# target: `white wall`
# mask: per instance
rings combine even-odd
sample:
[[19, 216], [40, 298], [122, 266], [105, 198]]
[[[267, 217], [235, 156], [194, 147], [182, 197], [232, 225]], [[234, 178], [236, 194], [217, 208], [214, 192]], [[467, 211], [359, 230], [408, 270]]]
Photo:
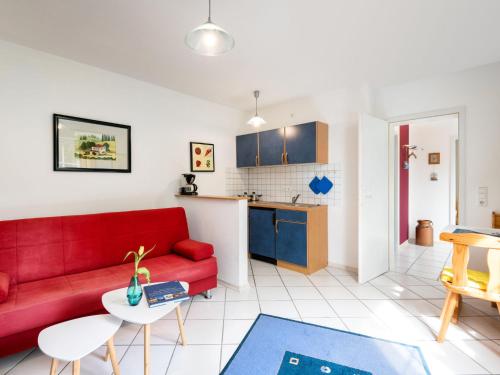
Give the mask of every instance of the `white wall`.
[[[450, 224], [450, 193], [452, 186], [455, 187], [454, 178], [452, 182], [451, 168], [455, 157], [452, 153], [452, 141], [458, 137], [458, 118], [447, 116], [443, 118], [431, 118], [409, 122], [409, 136], [410, 144], [419, 147], [416, 151], [417, 159], [410, 158], [409, 181], [409, 225], [410, 239], [415, 239], [415, 228], [417, 224], [417, 220], [426, 219], [432, 220], [434, 224], [434, 237], [438, 240], [440, 231]], [[428, 165], [428, 153], [440, 152], [440, 165]], [[439, 179], [433, 182], [430, 178], [431, 173], [437, 173]]]
[[[341, 90], [317, 95], [312, 97], [302, 98], [271, 107], [264, 108], [258, 112], [266, 119], [267, 123], [261, 130], [270, 129], [317, 120], [329, 123], [329, 162], [335, 164], [335, 175], [339, 177], [340, 184], [336, 185], [335, 200], [333, 205], [329, 205], [328, 225], [329, 243], [329, 262], [350, 267], [357, 268], [357, 134], [358, 112], [362, 111], [366, 106], [364, 93], [357, 90]], [[240, 133], [249, 133], [255, 131], [247, 125], [240, 128]], [[248, 117], [252, 116], [249, 112]]]
[[[0, 41], [0, 160], [1, 164], [0, 185], [0, 219], [87, 213], [173, 206], [177, 204], [174, 195], [178, 187], [180, 174], [189, 171], [189, 141], [215, 143], [216, 173], [197, 173], [197, 182], [202, 193], [224, 194], [225, 169], [235, 165], [235, 133], [243, 118], [241, 112], [123, 76], [44, 53]], [[57, 113], [132, 125], [132, 174], [101, 173], [52, 172], [52, 116]]]
[[[465, 191], [465, 201], [461, 204], [465, 212], [465, 225], [481, 227], [491, 227], [491, 211], [500, 209], [500, 173], [498, 173], [498, 165], [500, 161], [500, 149], [498, 145], [500, 138], [500, 63], [482, 67], [465, 71], [384, 88], [377, 91], [375, 96], [376, 100], [375, 106], [377, 115], [385, 118], [389, 118], [461, 106], [465, 107], [466, 116], [465, 121], [465, 153], [466, 162], [464, 167], [466, 176]], [[489, 188], [489, 203], [487, 207], [480, 207], [478, 203], [478, 189], [481, 185]], [[485, 268], [486, 260], [483, 253], [471, 252], [471, 266], [479, 268]]]

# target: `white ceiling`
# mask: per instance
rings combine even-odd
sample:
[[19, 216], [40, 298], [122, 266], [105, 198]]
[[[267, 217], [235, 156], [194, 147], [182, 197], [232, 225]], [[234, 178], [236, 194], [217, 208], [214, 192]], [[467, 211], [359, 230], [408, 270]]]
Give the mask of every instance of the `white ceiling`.
[[240, 109], [248, 109], [253, 107], [252, 90], [261, 89], [261, 105], [267, 105], [336, 88], [367, 86], [377, 87], [500, 61], [500, 0], [213, 0], [213, 21], [228, 30], [236, 39], [236, 48], [228, 54], [220, 57], [200, 57], [184, 46], [184, 34], [207, 18], [207, 0], [0, 0], [0, 38], [164, 86], [185, 93]]

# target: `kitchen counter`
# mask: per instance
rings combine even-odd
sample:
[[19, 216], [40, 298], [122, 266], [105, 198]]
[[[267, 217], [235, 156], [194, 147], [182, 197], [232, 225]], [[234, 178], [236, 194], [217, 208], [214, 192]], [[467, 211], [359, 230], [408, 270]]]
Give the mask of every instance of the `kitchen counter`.
[[327, 206], [323, 205], [318, 205], [299, 203], [295, 204], [284, 202], [275, 202], [259, 201], [254, 202], [249, 202], [248, 207], [272, 208], [284, 210], [301, 211], [307, 212], [310, 211], [320, 209]]
[[229, 200], [247, 200], [247, 197], [229, 196], [207, 195], [188, 195], [176, 194], [176, 197], [188, 198], [203, 199], [210, 199]]

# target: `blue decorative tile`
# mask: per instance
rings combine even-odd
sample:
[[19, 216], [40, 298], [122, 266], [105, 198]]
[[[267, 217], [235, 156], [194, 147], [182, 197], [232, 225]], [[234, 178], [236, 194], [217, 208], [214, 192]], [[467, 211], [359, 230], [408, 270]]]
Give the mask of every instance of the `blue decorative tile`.
[[318, 185], [320, 181], [320, 180], [316, 175], [311, 181], [309, 184], [310, 189], [311, 189], [316, 195], [321, 193], [320, 192]]
[[319, 191], [324, 194], [326, 194], [332, 189], [333, 185], [333, 184], [326, 176], [322, 176], [324, 177], [320, 180], [319, 181], [316, 186]]

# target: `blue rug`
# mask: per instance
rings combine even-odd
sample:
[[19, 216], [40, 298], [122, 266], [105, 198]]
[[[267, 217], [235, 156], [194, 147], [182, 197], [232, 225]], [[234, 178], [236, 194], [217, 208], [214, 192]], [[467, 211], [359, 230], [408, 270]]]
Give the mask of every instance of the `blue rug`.
[[344, 331], [268, 315], [260, 314], [222, 372], [225, 375], [318, 375], [329, 374], [358, 375], [402, 375], [431, 374], [418, 347]]

